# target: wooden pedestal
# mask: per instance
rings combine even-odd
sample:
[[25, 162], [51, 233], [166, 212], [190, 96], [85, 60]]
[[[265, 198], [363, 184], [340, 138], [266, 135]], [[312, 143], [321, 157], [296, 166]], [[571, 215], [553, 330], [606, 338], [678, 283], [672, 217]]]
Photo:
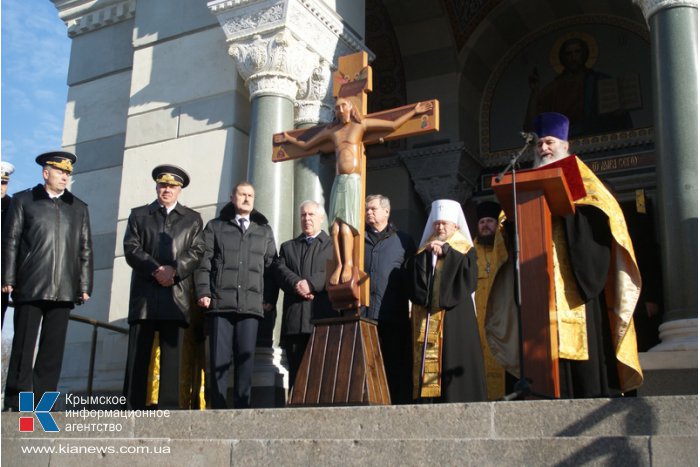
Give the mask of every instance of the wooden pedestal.
[[312, 335], [306, 350], [291, 393], [288, 406], [348, 405], [385, 405], [391, 403], [378, 337], [376, 323], [367, 319], [353, 316], [327, 319], [316, 321]]

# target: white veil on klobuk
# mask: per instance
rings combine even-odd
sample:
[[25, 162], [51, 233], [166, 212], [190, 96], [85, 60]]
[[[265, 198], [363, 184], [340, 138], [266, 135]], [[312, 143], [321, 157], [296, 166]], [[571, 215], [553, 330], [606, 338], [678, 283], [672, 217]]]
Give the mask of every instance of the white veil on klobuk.
[[472, 238], [464, 215], [461, 206], [457, 201], [446, 199], [440, 199], [432, 202], [431, 207], [431, 211], [428, 219], [419, 245], [423, 246], [434, 233], [433, 223], [440, 220], [445, 221], [450, 221], [456, 224], [461, 232], [470, 242]]

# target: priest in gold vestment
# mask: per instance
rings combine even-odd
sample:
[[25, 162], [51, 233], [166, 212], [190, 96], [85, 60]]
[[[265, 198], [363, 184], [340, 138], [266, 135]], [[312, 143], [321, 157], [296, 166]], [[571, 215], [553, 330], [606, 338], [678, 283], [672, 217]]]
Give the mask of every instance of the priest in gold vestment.
[[[623, 214], [615, 198], [589, 168], [574, 155], [570, 155], [568, 137], [569, 121], [564, 115], [548, 111], [535, 118], [535, 131], [539, 138], [535, 150], [535, 167], [540, 167], [572, 157], [578, 166], [586, 195], [574, 201], [576, 214], [563, 217], [553, 217], [552, 227], [555, 299], [558, 329], [561, 396], [566, 398], [613, 397], [637, 388], [642, 384], [643, 378], [636, 347], [636, 335], [632, 317], [641, 289], [641, 278]], [[517, 332], [512, 331], [518, 324], [510, 306], [498, 306], [510, 304], [509, 299], [499, 303], [489, 302], [486, 320], [487, 339], [495, 357], [513, 374], [518, 375]], [[512, 281], [501, 280], [500, 274], [495, 280], [491, 295], [505, 296], [513, 290]]]
[[483, 201], [477, 207], [477, 233], [474, 239], [474, 246], [476, 251], [478, 272], [478, 278], [475, 296], [475, 302], [486, 375], [487, 391], [489, 400], [498, 400], [504, 397], [506, 390], [506, 375], [503, 367], [493, 356], [487, 344], [485, 332], [485, 321], [487, 306], [495, 277], [501, 268], [506, 266], [509, 256], [505, 240], [504, 226], [499, 223], [499, 216], [501, 212], [501, 205], [492, 201]]

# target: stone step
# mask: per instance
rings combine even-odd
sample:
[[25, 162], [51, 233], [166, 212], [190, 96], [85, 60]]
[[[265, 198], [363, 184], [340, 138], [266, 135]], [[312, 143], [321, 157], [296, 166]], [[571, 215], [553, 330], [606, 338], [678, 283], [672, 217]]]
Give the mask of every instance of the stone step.
[[[384, 466], [435, 465], [484, 466], [550, 465], [563, 466], [598, 465], [615, 466], [686, 466], [697, 465], [697, 436], [671, 436], [583, 437], [563, 437], [492, 439], [401, 439], [363, 440], [259, 439], [231, 440], [192, 439], [180, 440], [159, 438], [134, 440], [130, 439], [21, 440], [17, 439], [2, 440], [2, 464], [10, 466], [29, 466], [40, 465], [77, 467], [86, 465], [115, 466], [254, 466]], [[45, 451], [32, 453], [26, 452], [27, 446]]]
[[117, 417], [98, 418], [98, 414], [87, 414], [86, 418], [65, 413], [52, 414], [62, 431], [54, 434], [44, 433], [38, 425], [34, 433], [19, 433], [17, 413], [2, 414], [2, 462], [7, 465], [88, 465], [71, 463], [71, 453], [22, 454], [22, 449], [32, 446], [86, 448], [109, 447], [123, 449], [159, 450], [160, 455], [106, 454], [100, 459], [120, 465], [119, 460], [140, 465], [335, 465], [415, 465], [433, 462], [450, 465], [581, 465], [697, 465], [697, 395], [640, 398], [497, 402], [491, 403], [392, 406], [190, 411], [171, 411], [168, 417], [135, 417], [126, 412]]

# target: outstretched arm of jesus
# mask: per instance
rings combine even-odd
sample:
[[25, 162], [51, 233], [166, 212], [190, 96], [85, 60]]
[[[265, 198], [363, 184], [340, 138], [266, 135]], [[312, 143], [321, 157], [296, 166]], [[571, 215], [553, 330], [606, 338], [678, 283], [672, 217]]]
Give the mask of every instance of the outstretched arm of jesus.
[[312, 149], [331, 139], [332, 134], [328, 129], [324, 129], [307, 141], [300, 140], [285, 132], [281, 135], [275, 135], [274, 140], [276, 144], [288, 143], [305, 150]]
[[368, 118], [363, 121], [366, 131], [383, 130], [396, 130], [415, 116], [430, 111], [433, 107], [433, 103], [429, 101], [417, 103], [412, 110], [402, 115], [394, 120], [386, 120], [374, 118]]

